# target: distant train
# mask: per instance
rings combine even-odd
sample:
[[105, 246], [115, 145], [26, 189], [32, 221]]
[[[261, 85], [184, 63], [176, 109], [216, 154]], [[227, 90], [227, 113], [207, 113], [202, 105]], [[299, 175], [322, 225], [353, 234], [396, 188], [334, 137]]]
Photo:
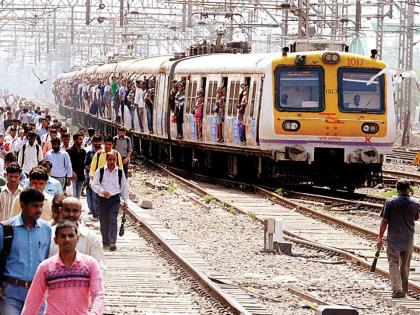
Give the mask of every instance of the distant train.
[[[279, 53], [225, 54], [210, 54], [177, 58], [166, 56], [131, 60], [108, 64], [91, 66], [77, 71], [60, 74], [55, 81], [54, 89], [61, 103], [65, 105], [63, 90], [81, 81], [97, 83], [102, 79], [108, 80], [112, 76], [133, 80], [145, 77], [154, 77], [153, 134], [139, 132], [137, 119], [132, 134], [139, 138], [143, 151], [147, 154], [190, 167], [194, 166], [212, 173], [228, 174], [235, 177], [291, 184], [305, 183], [353, 190], [357, 187], [377, 185], [382, 179], [382, 163], [385, 154], [391, 151], [395, 138], [395, 113], [393, 99], [392, 78], [385, 73], [371, 80], [377, 74], [386, 67], [385, 63], [376, 59], [374, 55], [367, 57], [340, 51], [324, 50], [308, 51], [300, 51], [296, 44], [290, 52], [286, 49]], [[172, 80], [183, 81], [186, 87], [183, 120], [183, 139], [177, 139], [176, 123], [172, 122], [173, 113], [168, 105]], [[218, 114], [215, 110], [218, 87], [224, 87], [226, 91], [223, 131], [224, 143], [218, 142]], [[241, 143], [240, 126], [238, 122], [238, 102], [242, 82], [249, 87], [247, 106], [240, 120], [245, 129], [246, 144]], [[194, 109], [197, 92], [200, 88], [204, 93], [204, 105], [202, 123], [202, 139], [198, 139]], [[68, 104], [63, 108], [68, 114], [72, 113], [81, 119], [101, 119], [90, 114], [72, 111]], [[129, 119], [125, 118], [125, 126], [130, 127]], [[130, 117], [127, 108], [124, 117]], [[144, 114], [144, 126], [147, 119]]]

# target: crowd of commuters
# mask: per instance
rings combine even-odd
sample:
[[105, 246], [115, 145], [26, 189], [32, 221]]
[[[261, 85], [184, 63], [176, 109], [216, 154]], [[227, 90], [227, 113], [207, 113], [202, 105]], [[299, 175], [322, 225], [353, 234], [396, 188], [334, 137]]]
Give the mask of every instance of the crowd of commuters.
[[57, 104], [63, 104], [70, 107], [86, 110], [105, 119], [112, 120], [124, 125], [127, 118], [125, 114], [127, 109], [129, 114], [131, 129], [135, 127], [135, 119], [137, 118], [141, 133], [144, 132], [144, 120], [143, 116], [146, 115], [148, 133], [153, 134], [153, 110], [155, 98], [155, 81], [154, 77], [132, 80], [111, 76], [108, 81], [106, 80], [78, 81], [60, 86], [54, 85], [53, 92]]
[[[0, 226], [0, 275], [1, 279], [0, 302], [0, 314], [86, 314], [101, 314], [104, 308], [104, 288], [103, 273], [106, 269], [103, 259], [105, 250], [115, 251], [117, 238], [117, 220], [121, 197], [126, 208], [128, 200], [128, 166], [132, 152], [132, 143], [122, 126], [115, 136], [102, 136], [92, 128], [87, 129], [81, 128], [73, 133], [50, 115], [47, 108], [42, 110], [33, 103], [12, 95], [0, 95], [0, 127], [0, 215], [2, 222]], [[89, 209], [93, 221], [99, 221], [101, 238], [81, 222], [82, 206], [81, 195], [86, 195]]]
[[[145, 125], [146, 121], [148, 133], [153, 134], [153, 121], [155, 97], [155, 77], [132, 80], [111, 76], [108, 80], [85, 80], [59, 85], [54, 85], [53, 91], [57, 102], [70, 107], [83, 109], [109, 120], [115, 121], [124, 126], [126, 107], [130, 116], [130, 122], [131, 130], [135, 128], [135, 121], [137, 117], [140, 132], [145, 132]], [[172, 80], [168, 99], [168, 105], [172, 115], [171, 122], [176, 125], [176, 139], [184, 139], [184, 123], [186, 94], [186, 80]], [[216, 116], [217, 132], [217, 142], [222, 143], [226, 141], [223, 133], [225, 118], [226, 95], [227, 89], [223, 85], [216, 90], [215, 102], [210, 111]], [[237, 117], [238, 137], [242, 145], [246, 145], [246, 121], [244, 117], [249, 100], [248, 96], [249, 86], [241, 83], [241, 90], [234, 104], [237, 110]], [[193, 115], [195, 122], [195, 131], [197, 140], [203, 140], [203, 119], [205, 103], [205, 93], [204, 89], [199, 89], [191, 105]]]

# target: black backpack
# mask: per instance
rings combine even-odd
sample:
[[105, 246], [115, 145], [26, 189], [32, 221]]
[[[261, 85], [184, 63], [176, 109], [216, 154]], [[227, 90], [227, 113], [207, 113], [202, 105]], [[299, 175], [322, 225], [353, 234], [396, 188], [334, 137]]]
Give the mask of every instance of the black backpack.
[[[104, 167], [102, 167], [98, 170], [100, 171], [100, 176], [99, 181], [101, 184], [103, 179], [104, 173]], [[119, 185], [121, 189], [122, 172], [122, 169], [118, 168]]]
[[13, 226], [8, 223], [0, 223], [1, 226], [2, 224], [3, 230], [3, 246], [2, 250], [0, 254], [0, 278], [4, 278], [4, 274], [6, 265], [6, 261], [8, 256], [9, 255], [11, 250], [14, 233]]

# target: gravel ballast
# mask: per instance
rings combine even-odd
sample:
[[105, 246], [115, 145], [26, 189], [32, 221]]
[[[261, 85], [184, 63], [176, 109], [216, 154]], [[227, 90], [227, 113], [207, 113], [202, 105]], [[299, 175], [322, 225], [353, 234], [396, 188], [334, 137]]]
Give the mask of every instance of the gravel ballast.
[[[172, 184], [174, 179], [148, 167], [142, 166], [135, 166], [133, 171], [134, 177], [129, 178], [131, 192], [139, 198], [153, 200], [153, 209], [149, 209], [151, 215], [162, 221], [173, 232], [189, 244], [197, 253], [201, 255], [212, 269], [228, 276], [239, 286], [256, 295], [261, 303], [271, 310], [273, 314], [313, 314], [313, 310], [303, 309], [302, 300], [287, 292], [288, 285], [292, 284], [311, 292], [321, 299], [331, 303], [351, 305], [358, 308], [361, 314], [394, 314], [398, 313], [378, 299], [373, 291], [389, 290], [389, 283], [374, 275], [360, 270], [345, 262], [329, 256], [325, 253], [293, 245], [293, 251], [298, 257], [270, 254], [263, 251], [263, 226], [248, 216], [229, 212], [220, 205], [211, 201], [209, 207], [194, 202], [186, 195], [190, 194], [189, 189]], [[171, 186], [169, 190], [150, 187], [150, 183], [156, 183], [160, 187]]]

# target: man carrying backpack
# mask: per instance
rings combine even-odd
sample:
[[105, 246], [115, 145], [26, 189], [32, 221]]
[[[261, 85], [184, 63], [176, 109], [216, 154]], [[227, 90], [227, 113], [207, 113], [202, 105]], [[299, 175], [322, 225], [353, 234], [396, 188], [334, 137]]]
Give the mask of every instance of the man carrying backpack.
[[43, 158], [42, 150], [39, 144], [35, 142], [37, 134], [30, 130], [27, 134], [28, 143], [23, 144], [19, 151], [18, 156], [18, 163], [21, 167], [23, 173], [27, 176], [32, 168], [38, 165], [38, 162], [42, 160]]
[[92, 187], [93, 191], [99, 195], [99, 203], [98, 207], [99, 213], [100, 229], [102, 237], [103, 246], [111, 251], [116, 251], [117, 228], [118, 230], [117, 220], [120, 203], [120, 195], [124, 202], [123, 207], [126, 208], [128, 200], [128, 184], [123, 171], [116, 166], [116, 156], [112, 151], [106, 154], [106, 165], [97, 169], [93, 181]]

